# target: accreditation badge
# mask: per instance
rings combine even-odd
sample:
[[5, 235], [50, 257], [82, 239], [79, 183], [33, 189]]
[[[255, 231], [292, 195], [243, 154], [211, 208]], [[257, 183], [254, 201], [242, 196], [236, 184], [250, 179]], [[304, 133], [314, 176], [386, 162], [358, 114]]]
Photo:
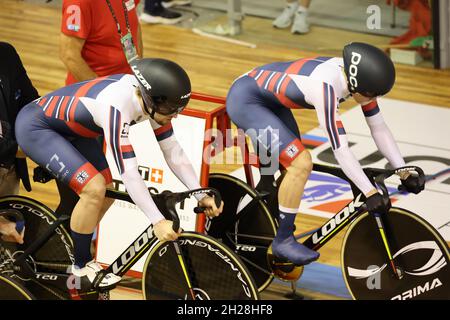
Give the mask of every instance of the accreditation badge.
[[134, 46], [131, 32], [129, 32], [121, 38], [121, 41], [122, 45], [127, 61], [130, 62], [137, 58], [138, 57], [136, 47]]
[[129, 0], [125, 2], [126, 7], [128, 11], [130, 11], [135, 8], [135, 4], [134, 0]]

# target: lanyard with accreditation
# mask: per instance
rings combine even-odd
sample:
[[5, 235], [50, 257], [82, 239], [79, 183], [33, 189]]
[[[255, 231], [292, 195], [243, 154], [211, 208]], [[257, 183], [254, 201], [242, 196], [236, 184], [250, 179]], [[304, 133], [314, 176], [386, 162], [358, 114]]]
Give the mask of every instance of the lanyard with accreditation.
[[[128, 10], [124, 0], [121, 0], [124, 12], [127, 30], [127, 34], [123, 35], [122, 34], [121, 28], [117, 18], [110, 2], [110, 0], [106, 0], [108, 6], [116, 24], [117, 28], [121, 41], [122, 47], [124, 51], [127, 61], [130, 62], [137, 58], [137, 52], [136, 47], [134, 44], [130, 27], [128, 16]], [[134, 4], [134, 0], [128, 0], [131, 2]]]

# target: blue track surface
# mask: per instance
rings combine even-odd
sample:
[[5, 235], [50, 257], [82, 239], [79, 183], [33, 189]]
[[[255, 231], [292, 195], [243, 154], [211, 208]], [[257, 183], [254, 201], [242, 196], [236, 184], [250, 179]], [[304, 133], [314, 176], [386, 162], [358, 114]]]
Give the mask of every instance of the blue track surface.
[[[315, 262], [305, 267], [303, 274], [297, 282], [297, 288], [304, 289], [311, 291], [318, 292], [342, 298], [351, 299], [351, 296], [346, 287], [344, 279], [340, 268], [338, 267], [328, 265]], [[276, 279], [277, 282], [290, 287], [290, 284]]]

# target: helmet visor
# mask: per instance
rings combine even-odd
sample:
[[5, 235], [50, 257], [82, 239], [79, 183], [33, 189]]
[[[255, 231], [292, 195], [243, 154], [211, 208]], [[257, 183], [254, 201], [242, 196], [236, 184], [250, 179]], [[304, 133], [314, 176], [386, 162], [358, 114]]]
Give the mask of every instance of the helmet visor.
[[146, 93], [145, 95], [145, 90], [140, 86], [141, 91], [141, 95], [144, 101], [144, 106], [147, 113], [151, 114], [153, 111], [162, 115], [174, 115], [182, 112], [186, 105], [180, 105], [170, 104], [165, 98], [161, 97], [152, 97]]
[[185, 105], [170, 103], [163, 97], [162, 97], [155, 96], [151, 98], [156, 108], [156, 112], [163, 115], [174, 115], [182, 112], [186, 105]]

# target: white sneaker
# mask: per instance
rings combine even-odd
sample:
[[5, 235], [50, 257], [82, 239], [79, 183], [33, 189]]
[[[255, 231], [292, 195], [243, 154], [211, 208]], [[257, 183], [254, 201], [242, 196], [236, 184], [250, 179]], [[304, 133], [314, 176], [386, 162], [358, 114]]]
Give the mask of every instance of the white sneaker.
[[293, 34], [305, 34], [309, 32], [309, 24], [307, 21], [307, 12], [303, 12], [297, 11], [295, 14], [294, 22], [292, 26], [291, 31]]
[[93, 288], [98, 288], [103, 289], [110, 288], [116, 285], [122, 278], [112, 273], [108, 273], [98, 264], [93, 260], [88, 262], [85, 267], [81, 268], [81, 269], [75, 266], [72, 266], [72, 274], [77, 277], [81, 278], [86, 277], [92, 285]]
[[162, 6], [166, 8], [170, 8], [176, 6], [180, 6], [193, 4], [191, 0], [163, 0], [162, 2]]
[[285, 8], [281, 14], [273, 21], [273, 26], [277, 28], [286, 28], [290, 26], [292, 24], [294, 16], [298, 8], [298, 3], [296, 2], [285, 7]]

